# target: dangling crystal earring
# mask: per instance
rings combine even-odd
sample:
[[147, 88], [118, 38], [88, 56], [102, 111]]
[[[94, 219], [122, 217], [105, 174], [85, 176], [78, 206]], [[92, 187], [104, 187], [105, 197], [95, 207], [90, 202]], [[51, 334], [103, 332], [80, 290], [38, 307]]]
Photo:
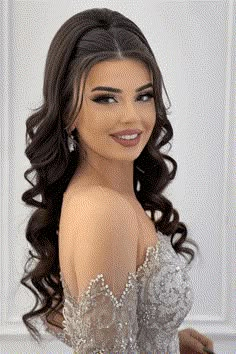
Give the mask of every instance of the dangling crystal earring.
[[76, 142], [75, 144], [74, 136], [72, 134], [68, 134], [67, 143], [68, 143], [68, 147], [70, 152], [75, 150]]

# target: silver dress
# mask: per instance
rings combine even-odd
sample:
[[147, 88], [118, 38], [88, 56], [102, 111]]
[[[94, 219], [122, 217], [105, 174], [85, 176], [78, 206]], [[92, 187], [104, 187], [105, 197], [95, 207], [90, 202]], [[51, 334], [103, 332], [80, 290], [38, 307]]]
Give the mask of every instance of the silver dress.
[[62, 332], [57, 332], [47, 327], [46, 323], [42, 317], [44, 329], [72, 348], [75, 354], [80, 353], [122, 353], [149, 354], [153, 353], [160, 354], [180, 354], [179, 347], [178, 328], [184, 320], [193, 305], [194, 297], [189, 270], [193, 264], [188, 265], [184, 257], [176, 253], [171, 244], [170, 237], [165, 235], [158, 231], [158, 239], [155, 247], [148, 247], [145, 260], [135, 273], [130, 273], [123, 293], [119, 299], [114, 296], [105, 282], [103, 274], [98, 274], [96, 278], [92, 279], [88, 288], [80, 298], [79, 302], [71, 295], [61, 272], [60, 274], [65, 296], [63, 312], [64, 319]]

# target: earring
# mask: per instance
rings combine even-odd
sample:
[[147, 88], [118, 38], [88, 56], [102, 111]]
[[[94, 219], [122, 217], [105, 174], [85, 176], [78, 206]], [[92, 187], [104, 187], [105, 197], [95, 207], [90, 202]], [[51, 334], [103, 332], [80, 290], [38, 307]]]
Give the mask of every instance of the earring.
[[74, 139], [74, 137], [71, 133], [70, 135], [68, 134], [67, 140], [68, 148], [70, 152], [74, 151], [76, 146], [76, 143]]

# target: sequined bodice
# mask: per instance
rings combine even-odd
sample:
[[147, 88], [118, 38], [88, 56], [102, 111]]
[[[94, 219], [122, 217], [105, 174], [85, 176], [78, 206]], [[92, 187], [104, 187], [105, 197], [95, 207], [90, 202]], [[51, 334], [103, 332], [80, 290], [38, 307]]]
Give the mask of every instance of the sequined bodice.
[[130, 273], [124, 292], [119, 299], [114, 296], [105, 282], [102, 274], [91, 280], [88, 290], [78, 300], [71, 295], [61, 273], [61, 278], [65, 299], [63, 311], [64, 318], [63, 325], [64, 329], [62, 333], [57, 333], [48, 328], [44, 321], [44, 329], [71, 347], [77, 353], [108, 353], [112, 352], [121, 353], [164, 353], [179, 354], [178, 328], [184, 320], [191, 308], [194, 300], [190, 277], [188, 273], [190, 267], [184, 257], [176, 253], [171, 244], [170, 237], [158, 232], [158, 239], [155, 247], [148, 247], [146, 254], [145, 262], [137, 269], [136, 273]]

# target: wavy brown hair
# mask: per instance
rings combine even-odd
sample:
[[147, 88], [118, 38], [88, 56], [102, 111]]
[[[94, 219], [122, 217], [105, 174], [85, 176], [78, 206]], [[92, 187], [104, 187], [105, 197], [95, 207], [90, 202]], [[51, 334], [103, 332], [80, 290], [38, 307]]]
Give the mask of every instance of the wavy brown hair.
[[[140, 60], [149, 68], [153, 76], [153, 88], [156, 111], [156, 123], [148, 142], [139, 156], [134, 162], [134, 188], [137, 199], [145, 211], [150, 211], [156, 229], [171, 237], [171, 243], [176, 253], [189, 254], [188, 264], [192, 261], [195, 253], [191, 248], [182, 246], [185, 241], [200, 249], [193, 240], [187, 239], [187, 229], [184, 223], [179, 221], [179, 214], [170, 201], [163, 195], [163, 191], [174, 178], [176, 174], [177, 164], [173, 158], [161, 152], [161, 148], [171, 140], [173, 133], [172, 127], [167, 117], [169, 108], [165, 107], [162, 95], [164, 90], [170, 104], [161, 73], [147, 40], [135, 23], [120, 13], [106, 8], [94, 8], [76, 14], [67, 20], [56, 33], [50, 45], [45, 65], [43, 92], [43, 103], [26, 121], [26, 146], [25, 153], [30, 162], [31, 166], [24, 174], [25, 179], [33, 186], [22, 194], [22, 199], [26, 204], [35, 208], [26, 226], [26, 238], [32, 247], [29, 251], [29, 257], [24, 268], [24, 275], [21, 280], [21, 284], [28, 288], [35, 296], [36, 302], [32, 310], [22, 316], [23, 321], [33, 338], [37, 340], [42, 337], [31, 321], [39, 316], [57, 313], [62, 306], [64, 298], [62, 285], [60, 279], [60, 271], [58, 241], [58, 233], [63, 195], [75, 171], [79, 167], [84, 156], [80, 146], [79, 133], [76, 128], [72, 131], [76, 144], [75, 150], [71, 152], [68, 150], [66, 129], [71, 126], [77, 116], [81, 106], [78, 109], [78, 89], [80, 85], [82, 75], [85, 74], [84, 85], [89, 71], [94, 64], [109, 59], [117, 59], [132, 58]], [[174, 243], [173, 239], [176, 234], [181, 234], [180, 238]], [[27, 177], [34, 171], [34, 182]], [[157, 218], [156, 212], [160, 212], [161, 216]], [[167, 162], [173, 167], [170, 171]], [[39, 201], [35, 200], [36, 195], [40, 197]]]

